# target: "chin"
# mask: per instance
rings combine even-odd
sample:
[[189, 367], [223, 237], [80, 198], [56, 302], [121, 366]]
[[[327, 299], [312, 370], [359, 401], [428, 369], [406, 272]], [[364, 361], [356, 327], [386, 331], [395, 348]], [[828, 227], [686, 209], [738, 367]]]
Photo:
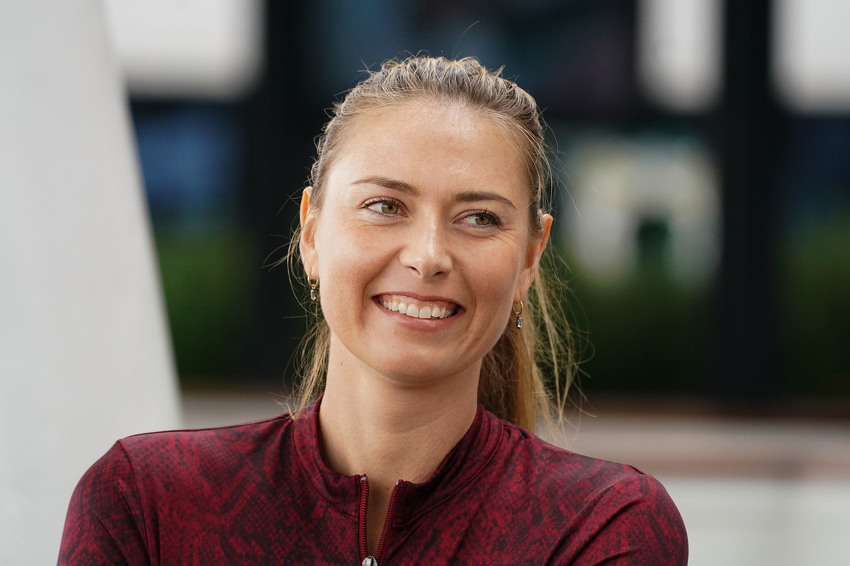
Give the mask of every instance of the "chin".
[[463, 369], [455, 367], [451, 368], [422, 368], [422, 370], [417, 372], [411, 371], [411, 367], [400, 368], [400, 371], [391, 375], [384, 374], [393, 382], [401, 386], [416, 387], [425, 387], [442, 383], [465, 381], [474, 380], [477, 388], [477, 382], [480, 372], [480, 364], [474, 364], [476, 365]]

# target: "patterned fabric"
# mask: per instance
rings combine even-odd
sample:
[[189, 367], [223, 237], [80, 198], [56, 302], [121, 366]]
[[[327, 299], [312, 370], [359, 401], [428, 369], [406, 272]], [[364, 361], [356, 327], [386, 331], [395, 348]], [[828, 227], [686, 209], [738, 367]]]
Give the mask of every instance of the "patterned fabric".
[[[344, 476], [329, 469], [321, 458], [316, 405], [295, 422], [285, 416], [250, 424], [195, 431], [165, 432], [134, 436], [119, 441], [85, 473], [71, 498], [58, 564], [83, 565], [337, 564], [350, 566], [365, 563], [365, 515], [368, 482], [364, 476]], [[533, 565], [550, 564], [683, 565], [687, 563], [687, 538], [681, 517], [665, 490], [656, 480], [630, 467], [574, 454], [550, 445], [479, 407], [471, 428], [425, 484], [400, 481], [394, 491], [381, 546], [374, 558], [379, 566], [403, 564]]]

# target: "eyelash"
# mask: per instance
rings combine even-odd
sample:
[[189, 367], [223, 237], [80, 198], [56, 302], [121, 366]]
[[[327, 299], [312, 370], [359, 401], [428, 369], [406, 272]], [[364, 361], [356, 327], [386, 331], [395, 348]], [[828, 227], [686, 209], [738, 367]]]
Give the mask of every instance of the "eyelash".
[[[401, 202], [389, 197], [381, 197], [365, 202], [362, 207], [376, 215], [383, 217], [389, 217], [396, 216], [403, 212], [404, 208]], [[478, 217], [484, 217], [489, 219], [489, 223], [483, 225], [472, 223], [471, 225], [478, 229], [484, 229], [498, 227], [501, 223], [501, 219], [494, 213], [485, 209], [481, 209], [472, 212], [464, 216], [462, 220], [471, 219]], [[376, 210], [372, 207], [376, 205], [389, 205], [397, 207], [398, 211], [393, 214], [384, 212], [383, 210]]]
[[473, 225], [479, 228], [483, 228], [496, 227], [500, 225], [501, 221], [499, 217], [495, 214], [487, 210], [479, 210], [465, 216], [464, 219], [482, 217], [489, 219], [489, 223], [483, 225], [475, 224]]
[[[372, 199], [362, 204], [363, 208], [377, 215], [386, 217], [387, 216], [396, 216], [403, 211], [403, 205], [397, 200], [387, 197], [380, 198]], [[377, 205], [391, 205], [398, 208], [398, 212], [394, 214], [387, 213], [382, 210], [376, 210], [371, 207]]]

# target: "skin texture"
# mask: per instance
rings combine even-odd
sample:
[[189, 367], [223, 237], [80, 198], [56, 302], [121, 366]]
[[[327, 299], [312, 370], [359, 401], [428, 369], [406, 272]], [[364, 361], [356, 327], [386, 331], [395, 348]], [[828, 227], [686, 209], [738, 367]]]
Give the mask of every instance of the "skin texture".
[[[456, 104], [420, 101], [374, 112], [357, 120], [328, 171], [321, 210], [309, 207], [313, 189], [304, 190], [301, 209], [302, 235], [300, 245], [305, 271], [321, 281], [321, 308], [332, 332], [329, 365], [320, 421], [323, 449], [331, 467], [345, 474], [367, 474], [370, 486], [368, 533], [370, 550], [376, 548], [395, 480], [424, 481], [467, 430], [475, 414], [480, 363], [512, 319], [511, 306], [524, 298], [535, 274], [553, 220], [545, 214], [543, 238], [531, 238], [528, 211], [530, 196], [523, 171], [523, 161], [510, 131], [491, 118]], [[423, 306], [446, 306], [456, 314], [445, 318], [418, 319], [386, 309], [380, 302], [391, 299]]]

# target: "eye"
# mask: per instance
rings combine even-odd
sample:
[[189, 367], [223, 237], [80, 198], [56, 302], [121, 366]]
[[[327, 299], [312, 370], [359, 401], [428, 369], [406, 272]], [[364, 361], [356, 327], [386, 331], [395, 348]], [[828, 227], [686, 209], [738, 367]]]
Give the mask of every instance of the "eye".
[[394, 215], [398, 213], [400, 209], [397, 203], [390, 202], [382, 202], [380, 208], [381, 212], [385, 214]]
[[488, 211], [477, 211], [463, 218], [463, 222], [468, 225], [475, 228], [490, 228], [498, 226], [500, 223], [498, 216]]
[[490, 215], [484, 214], [477, 214], [473, 216], [473, 218], [476, 225], [481, 226], [491, 225], [493, 223], [493, 219]]
[[389, 198], [379, 198], [368, 201], [362, 207], [380, 216], [396, 216], [402, 213], [402, 208], [401, 203]]

